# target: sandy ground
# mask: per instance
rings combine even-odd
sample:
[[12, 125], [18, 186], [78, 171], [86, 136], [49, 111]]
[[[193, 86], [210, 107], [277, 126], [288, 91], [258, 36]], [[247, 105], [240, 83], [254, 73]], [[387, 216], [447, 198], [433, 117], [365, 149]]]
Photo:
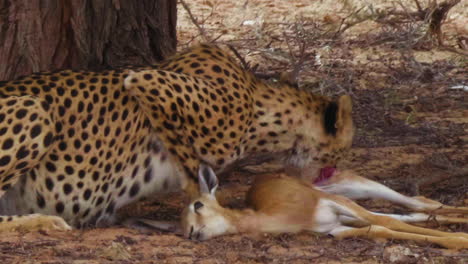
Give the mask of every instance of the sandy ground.
[[[401, 11], [416, 10], [412, 1], [404, 1], [404, 6], [392, 1], [316, 1], [304, 0], [282, 1], [215, 1], [196, 0], [187, 1], [204, 34], [192, 22], [180, 4], [178, 25], [180, 49], [203, 41], [203, 37], [222, 43], [232, 44], [252, 67], [258, 64], [255, 71], [268, 74], [292, 69], [290, 46], [293, 54], [297, 54], [302, 39], [306, 39], [308, 56], [299, 80], [301, 85], [315, 92], [333, 95], [350, 93], [355, 103], [354, 114], [357, 130], [353, 152], [339, 167], [354, 169], [362, 175], [381, 182], [400, 192], [410, 195], [423, 195], [448, 204], [468, 206], [468, 176], [467, 172], [468, 110], [467, 92], [452, 87], [467, 85], [468, 57], [447, 49], [415, 44], [425, 28], [416, 22], [393, 26], [376, 22], [376, 14], [396, 8]], [[339, 241], [329, 237], [303, 233], [297, 235], [255, 236], [240, 235], [223, 237], [200, 243], [189, 241], [175, 235], [153, 231], [117, 227], [104, 229], [74, 230], [70, 232], [2, 233], [0, 241], [0, 260], [4, 263], [468, 263], [468, 250], [456, 252], [441, 249], [434, 245], [420, 245], [410, 242], [395, 241], [377, 242], [359, 238]], [[157, 219], [177, 220], [186, 198], [180, 194], [174, 194], [143, 203], [126, 214]], [[449, 15], [444, 29], [446, 45], [459, 50], [468, 38], [468, 2], [462, 1]], [[225, 205], [242, 207], [244, 193], [252, 179], [249, 173], [236, 172], [224, 178], [221, 185]], [[380, 201], [362, 201], [367, 208], [384, 212], [404, 212], [404, 208]], [[466, 224], [437, 227], [443, 230], [468, 232]], [[365, 20], [337, 35], [338, 30], [349, 22]]]

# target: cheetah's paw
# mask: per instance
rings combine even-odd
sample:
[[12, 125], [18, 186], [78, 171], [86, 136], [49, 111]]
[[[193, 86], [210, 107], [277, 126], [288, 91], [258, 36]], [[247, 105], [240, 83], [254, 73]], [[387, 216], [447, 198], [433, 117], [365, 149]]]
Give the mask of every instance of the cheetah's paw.
[[73, 229], [65, 221], [62, 217], [38, 214], [29, 214], [31, 215], [19, 216], [14, 216], [8, 217], [7, 221], [3, 221], [0, 225], [0, 230], [17, 231], [26, 231], [26, 232], [42, 230], [47, 231], [54, 230], [63, 231], [67, 231]]

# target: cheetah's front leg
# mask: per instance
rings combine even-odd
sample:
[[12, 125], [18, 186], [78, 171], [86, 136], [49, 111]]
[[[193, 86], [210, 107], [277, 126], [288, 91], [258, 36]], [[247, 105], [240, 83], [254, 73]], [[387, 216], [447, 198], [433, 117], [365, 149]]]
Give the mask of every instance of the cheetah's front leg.
[[173, 75], [171, 78], [179, 78], [180, 76], [175, 74], [162, 71], [151, 71], [151, 74], [144, 72], [140, 72], [136, 73], [131, 71], [125, 80], [124, 84], [129, 93], [138, 102], [143, 112], [148, 119], [152, 127], [158, 134], [158, 136], [166, 148], [170, 153], [172, 158], [176, 164], [187, 176], [181, 185], [185, 192], [192, 198], [198, 196], [198, 186], [195, 180], [200, 161], [195, 152], [187, 134], [190, 122], [184, 118], [187, 107], [180, 102], [180, 96], [175, 96], [182, 91], [177, 86], [169, 83], [168, 78], [169, 73]]
[[180, 169], [184, 171], [187, 176], [181, 184], [184, 191], [188, 194], [190, 199], [196, 198], [199, 194], [199, 190], [198, 185], [195, 181], [195, 175], [192, 173], [197, 170], [200, 164], [200, 162], [195, 155], [193, 149], [188, 145], [179, 139], [175, 145], [173, 139], [167, 136], [161, 136], [161, 140], [167, 145], [172, 146], [168, 148], [168, 149], [171, 154], [177, 161], [176, 163], [179, 165]]

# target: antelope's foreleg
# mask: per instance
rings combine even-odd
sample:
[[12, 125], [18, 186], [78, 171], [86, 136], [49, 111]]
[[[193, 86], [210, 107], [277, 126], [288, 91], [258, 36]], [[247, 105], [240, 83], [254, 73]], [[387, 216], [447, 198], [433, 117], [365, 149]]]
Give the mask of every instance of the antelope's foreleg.
[[327, 182], [323, 185], [317, 186], [315, 187], [328, 193], [336, 194], [345, 196], [351, 199], [363, 199], [368, 198], [389, 200], [389, 201], [400, 204], [416, 211], [420, 211], [440, 214], [453, 213], [465, 214], [468, 215], [468, 207], [458, 207], [445, 205], [433, 200], [423, 197], [410, 197], [399, 193], [380, 183], [364, 178], [349, 170], [344, 171], [340, 171]]

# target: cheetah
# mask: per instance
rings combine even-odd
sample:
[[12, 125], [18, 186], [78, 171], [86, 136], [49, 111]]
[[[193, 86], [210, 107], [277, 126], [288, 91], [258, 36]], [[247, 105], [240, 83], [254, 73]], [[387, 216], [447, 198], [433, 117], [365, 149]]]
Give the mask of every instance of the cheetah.
[[217, 46], [203, 44], [177, 54], [161, 63], [142, 68], [109, 70], [98, 72], [64, 70], [55, 72], [39, 73], [6, 82], [0, 82], [0, 198], [0, 231], [22, 228], [29, 230], [44, 228], [65, 230], [93, 226], [107, 226], [116, 223], [116, 211], [127, 204], [168, 191], [183, 190], [193, 197], [198, 196], [197, 173], [200, 164], [208, 164], [218, 173], [239, 167], [268, 161], [276, 163], [291, 171], [298, 169], [303, 172], [302, 177], [309, 178], [326, 191], [343, 194], [353, 198], [372, 197], [385, 198], [418, 210], [467, 210], [463, 208], [452, 208], [424, 198], [403, 196], [379, 184], [356, 175], [352, 177], [336, 177], [336, 164], [351, 147], [354, 130], [351, 114], [352, 107], [350, 97], [345, 95], [335, 99], [313, 94], [286, 83], [273, 84], [259, 79], [239, 66], [230, 55]]

